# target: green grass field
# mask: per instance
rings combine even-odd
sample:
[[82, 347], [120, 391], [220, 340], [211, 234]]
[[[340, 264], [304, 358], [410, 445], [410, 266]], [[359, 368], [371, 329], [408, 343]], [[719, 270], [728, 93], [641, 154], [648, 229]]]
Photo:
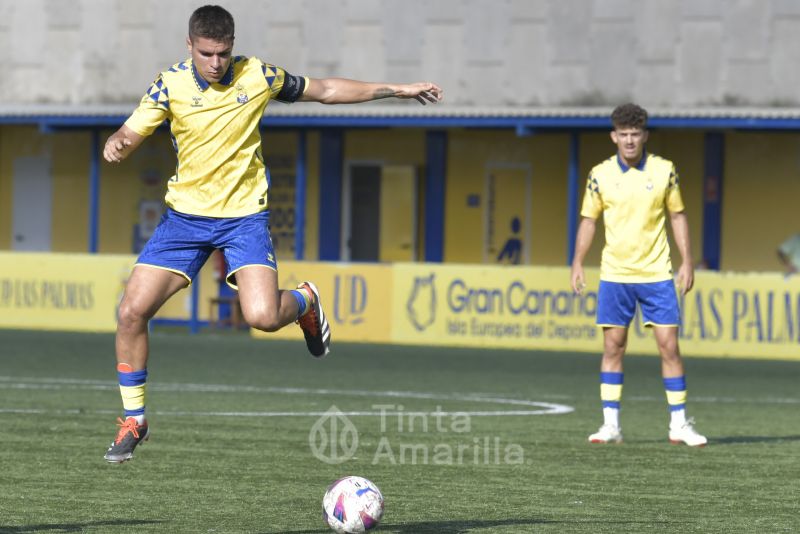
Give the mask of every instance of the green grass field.
[[[148, 405], [151, 438], [126, 465], [107, 465], [102, 456], [116, 429], [113, 422], [121, 412], [114, 367], [113, 336], [34, 332], [0, 331], [0, 532], [326, 533], [321, 517], [321, 500], [327, 485], [344, 474], [357, 474], [372, 479], [384, 493], [387, 510], [378, 532], [410, 534], [422, 533], [629, 532], [775, 533], [800, 531], [800, 409], [799, 362], [687, 358], [690, 413], [711, 442], [702, 450], [667, 443], [667, 413], [657, 358], [632, 356], [627, 359], [622, 421], [626, 443], [613, 446], [589, 445], [585, 439], [601, 423], [597, 356], [562, 353], [387, 346], [335, 343], [330, 357], [317, 362], [307, 354], [299, 333], [297, 342], [255, 341], [244, 335], [206, 334], [195, 336], [156, 331], [152, 337]], [[353, 441], [330, 441], [346, 424], [343, 418], [320, 417], [334, 405], [344, 413], [385, 411], [385, 415], [346, 415], [359, 439], [353, 457], [337, 465], [322, 461]], [[569, 413], [530, 415], [441, 415], [456, 412], [545, 411], [550, 404], [573, 408]]]

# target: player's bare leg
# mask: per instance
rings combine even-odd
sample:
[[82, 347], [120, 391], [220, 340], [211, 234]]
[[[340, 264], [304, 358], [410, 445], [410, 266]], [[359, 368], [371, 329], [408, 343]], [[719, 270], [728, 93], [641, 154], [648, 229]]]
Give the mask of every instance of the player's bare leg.
[[605, 327], [603, 331], [604, 335], [604, 350], [601, 365], [601, 397], [603, 405], [604, 423], [597, 432], [589, 436], [589, 442], [594, 443], [622, 443], [622, 436], [619, 416], [622, 386], [623, 359], [627, 344], [628, 328], [618, 327]]
[[116, 341], [117, 362], [128, 364], [135, 370], [140, 370], [146, 367], [149, 351], [148, 322], [168, 299], [178, 291], [188, 286], [187, 278], [168, 270], [142, 265], [136, 265], [128, 282], [119, 308]]
[[249, 266], [235, 272], [243, 314], [246, 321], [255, 328], [269, 332], [276, 331], [290, 323], [297, 321], [303, 331], [309, 351], [316, 357], [324, 356], [329, 352], [330, 338], [330, 327], [322, 308], [318, 291], [312, 282], [302, 282], [296, 290], [279, 290], [277, 272], [265, 266]]
[[662, 376], [665, 378], [684, 376], [684, 368], [678, 345], [678, 327], [669, 327], [653, 326], [654, 335], [661, 358]]
[[236, 272], [236, 283], [239, 289], [239, 299], [245, 321], [251, 326], [262, 331], [273, 332], [297, 320], [299, 306], [295, 298], [290, 291], [278, 289], [278, 275], [276, 271], [265, 266], [256, 265], [243, 268]]
[[604, 350], [601, 365], [601, 372], [623, 372], [623, 359], [626, 349], [628, 332], [627, 328], [619, 327], [606, 327], [603, 329], [604, 339]]
[[165, 302], [179, 290], [189, 285], [186, 278], [173, 272], [148, 266], [139, 265], [134, 268], [125, 290], [119, 309], [116, 343], [117, 369], [120, 381], [120, 387], [126, 418], [118, 418], [119, 429], [105, 455], [107, 462], [120, 463], [130, 460], [137, 445], [149, 437], [149, 427], [144, 415], [146, 379], [147, 373], [146, 369], [149, 351], [148, 322]]
[[707, 442], [706, 438], [695, 430], [693, 419], [686, 417], [685, 405], [686, 401], [686, 384], [684, 367], [679, 349], [677, 327], [655, 326], [653, 329], [659, 352], [661, 356], [662, 372], [668, 403], [670, 407], [670, 415], [669, 438], [672, 443], [684, 443], [690, 446], [705, 446]]

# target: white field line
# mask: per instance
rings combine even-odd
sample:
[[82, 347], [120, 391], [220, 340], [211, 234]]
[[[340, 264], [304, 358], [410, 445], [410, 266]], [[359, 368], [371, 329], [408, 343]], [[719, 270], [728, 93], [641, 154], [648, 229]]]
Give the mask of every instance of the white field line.
[[[345, 390], [234, 385], [177, 383], [156, 383], [148, 383], [148, 391], [185, 392], [239, 393], [268, 394], [306, 394], [375, 397], [425, 399], [436, 400], [452, 400], [533, 406], [545, 403], [523, 400], [498, 398], [482, 393], [441, 394], [424, 392]], [[115, 390], [119, 387], [115, 382], [96, 380], [36, 377], [22, 377], [0, 376], [0, 389], [42, 389], [63, 390], [67, 389], [88, 390]], [[800, 404], [800, 398], [782, 397], [746, 398], [702, 396], [690, 396], [690, 402], [713, 403], [782, 404]], [[632, 396], [625, 396], [623, 400], [651, 402], [664, 400], [663, 396]], [[543, 398], [552, 399], [571, 400], [573, 396], [558, 394], [543, 394]]]
[[[728, 403], [751, 404], [800, 404], [800, 398], [782, 398], [776, 397], [754, 398], [721, 397], [703, 396], [690, 396], [688, 398], [688, 403]], [[645, 401], [649, 402], [654, 401], [663, 401], [666, 399], [662, 396], [632, 396], [628, 397], [623, 397], [623, 400], [641, 401]]]
[[[388, 405], [373, 406], [377, 410], [336, 412], [348, 416], [413, 416], [430, 415], [453, 416], [519, 416], [568, 414], [575, 410], [572, 406], [547, 402], [504, 398], [475, 393], [459, 394], [447, 394], [401, 391], [376, 391], [300, 388], [244, 386], [179, 383], [157, 383], [148, 385], [149, 391], [278, 394], [318, 395], [400, 399], [419, 399], [464, 402], [526, 407], [514, 410], [446, 411], [439, 409], [428, 412], [403, 411], [402, 406]], [[73, 390], [117, 390], [118, 384], [108, 381], [73, 379], [0, 376], [0, 389]], [[162, 415], [189, 416], [256, 417], [287, 417], [308, 416], [319, 417], [330, 413], [327, 411], [290, 411], [220, 412], [154, 411]], [[90, 413], [117, 413], [110, 411], [100, 411], [17, 409], [0, 409], [0, 413], [52, 413], [67, 414]]]
[[[529, 409], [502, 410], [444, 411], [438, 409], [430, 412], [404, 411], [401, 406], [388, 405], [377, 410], [339, 412], [346, 416], [419, 416], [426, 415], [487, 417], [505, 416], [559, 415], [574, 412], [574, 407], [564, 404], [497, 397], [476, 393], [457, 393], [449, 394], [402, 391], [377, 391], [276, 387], [212, 384], [172, 383], [150, 383], [147, 388], [152, 391], [177, 392], [192, 392], [340, 396], [398, 399], [420, 399], [465, 402], [524, 407]], [[116, 390], [119, 386], [111, 381], [57, 378], [0, 376], [0, 389], [71, 390]], [[255, 411], [239, 412], [153, 411], [159, 415], [229, 417], [319, 417], [329, 413], [326, 411]], [[766, 398], [750, 399], [730, 397], [691, 397], [691, 402], [713, 403], [788, 404], [800, 404], [800, 398]], [[118, 413], [114, 410], [52, 410], [0, 408], [0, 413], [41, 414], [78, 414], [82, 413], [109, 414]], [[663, 396], [628, 396], [625, 400], [637, 402], [662, 402]], [[565, 395], [544, 395], [548, 398], [570, 399]]]

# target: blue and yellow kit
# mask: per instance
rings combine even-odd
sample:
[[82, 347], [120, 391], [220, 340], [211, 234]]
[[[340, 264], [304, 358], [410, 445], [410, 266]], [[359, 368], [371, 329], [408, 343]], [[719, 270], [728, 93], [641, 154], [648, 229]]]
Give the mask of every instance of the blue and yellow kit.
[[160, 73], [125, 124], [139, 135], [148, 136], [167, 119], [178, 161], [174, 177], [169, 180], [166, 201], [168, 206], [181, 213], [211, 217], [241, 217], [267, 210], [268, 204], [269, 174], [262, 155], [259, 124], [270, 99], [294, 103], [308, 87], [308, 78], [291, 75], [282, 69], [253, 57], [236, 56], [232, 59], [229, 69], [219, 83], [209, 83], [200, 76], [190, 58]]
[[605, 228], [605, 246], [602, 253], [600, 278], [605, 281], [625, 283], [656, 282], [672, 279], [672, 269], [665, 223], [666, 212], [682, 212], [684, 208], [679, 186], [679, 177], [672, 162], [653, 154], [645, 153], [636, 167], [629, 167], [616, 155], [595, 166], [590, 173], [581, 211], [581, 216], [597, 219], [602, 215]]

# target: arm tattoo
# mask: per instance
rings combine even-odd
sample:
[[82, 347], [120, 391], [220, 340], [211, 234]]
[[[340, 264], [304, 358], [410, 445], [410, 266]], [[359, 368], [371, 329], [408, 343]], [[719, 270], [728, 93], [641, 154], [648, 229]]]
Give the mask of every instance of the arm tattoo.
[[395, 91], [387, 87], [382, 87], [375, 90], [373, 94], [373, 99], [380, 99], [387, 98], [395, 96]]

